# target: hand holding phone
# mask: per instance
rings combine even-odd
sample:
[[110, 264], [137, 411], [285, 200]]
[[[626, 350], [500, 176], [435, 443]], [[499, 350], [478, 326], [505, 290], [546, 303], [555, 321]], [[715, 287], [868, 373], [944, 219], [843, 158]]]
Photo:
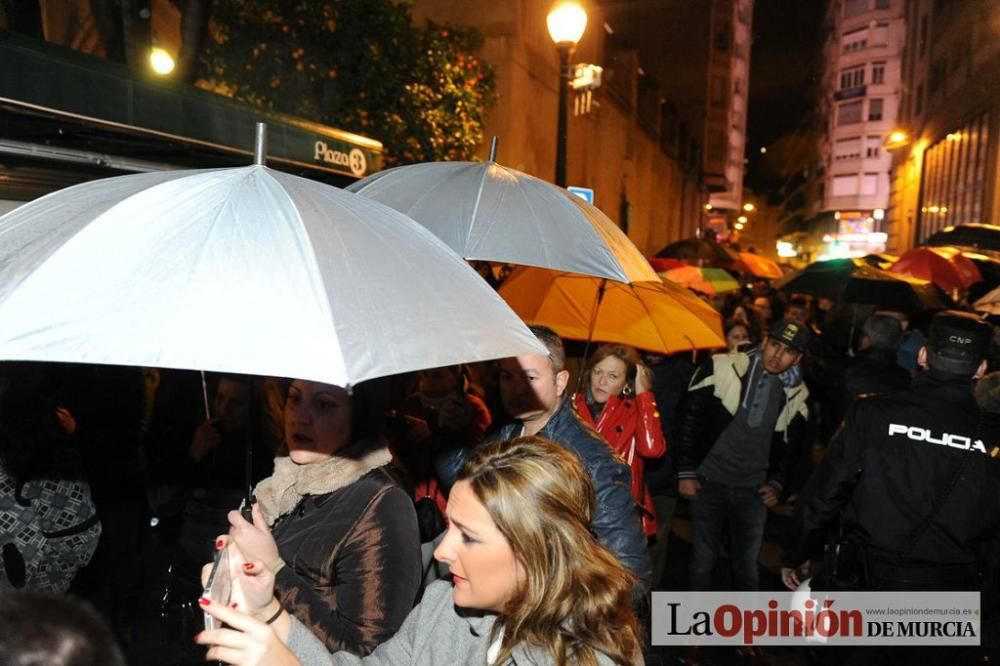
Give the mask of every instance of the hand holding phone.
[[[224, 606], [229, 606], [232, 593], [232, 582], [229, 561], [229, 547], [227, 546], [216, 552], [211, 571], [203, 592], [204, 597]], [[206, 631], [221, 627], [220, 622], [206, 612], [204, 618]]]

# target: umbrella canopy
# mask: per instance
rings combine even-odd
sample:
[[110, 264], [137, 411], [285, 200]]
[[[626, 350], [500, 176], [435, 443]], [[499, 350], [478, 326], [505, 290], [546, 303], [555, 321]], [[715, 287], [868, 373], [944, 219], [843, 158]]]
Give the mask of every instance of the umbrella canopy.
[[547, 325], [561, 336], [570, 339], [622, 343], [655, 352], [667, 354], [686, 350], [725, 347], [720, 316], [710, 305], [680, 286], [660, 282], [625, 284], [579, 275], [525, 267], [517, 269], [500, 289], [500, 294], [526, 322]]
[[740, 286], [734, 277], [723, 269], [706, 267], [685, 266], [680, 268], [675, 268], [659, 274], [665, 279], [692, 290], [708, 295], [713, 295], [738, 290]]
[[947, 247], [924, 247], [911, 248], [903, 253], [898, 260], [888, 269], [892, 272], [931, 281], [947, 291], [966, 288], [973, 284], [982, 280], [982, 276], [974, 263], [955, 248]]
[[933, 234], [925, 241], [925, 245], [938, 246], [955, 246], [1000, 252], [1000, 226], [996, 225], [972, 223], [954, 226], [949, 226]]
[[470, 260], [483, 260], [541, 267], [602, 277], [620, 282], [658, 281], [656, 274], [636, 247], [620, 229], [598, 209], [566, 191], [540, 179], [490, 161], [484, 163], [462, 162], [434, 162], [398, 167], [377, 173], [349, 186], [349, 190], [389, 206], [415, 219], [462, 256]]
[[801, 293], [848, 303], [869, 304], [887, 308], [903, 309], [908, 311], [946, 309], [951, 305], [946, 295], [933, 283], [880, 270], [859, 259], [838, 259], [812, 263], [804, 269], [774, 283], [775, 287], [788, 293]]
[[728, 248], [713, 240], [695, 237], [682, 240], [669, 244], [657, 253], [655, 257], [678, 259], [694, 265], [706, 265], [719, 267], [736, 272], [743, 272], [745, 269], [737, 252]]
[[997, 287], [975, 301], [973, 307], [977, 311], [1000, 315], [1000, 287]]
[[396, 211], [332, 187], [256, 165], [243, 168], [145, 173], [90, 182], [50, 194], [0, 218], [0, 358], [182, 368], [309, 379], [347, 386], [369, 379], [411, 370], [545, 350], [493, 290], [460, 258], [426, 230]]
[[743, 264], [747, 268], [747, 272], [756, 277], [768, 279], [777, 279], [783, 277], [784, 274], [780, 267], [773, 261], [765, 257], [749, 252], [740, 252], [739, 257]]

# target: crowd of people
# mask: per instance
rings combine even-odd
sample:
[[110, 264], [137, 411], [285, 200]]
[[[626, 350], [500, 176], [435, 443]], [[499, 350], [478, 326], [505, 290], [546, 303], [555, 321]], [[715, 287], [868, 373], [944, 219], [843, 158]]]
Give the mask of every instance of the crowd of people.
[[[726, 553], [733, 590], [759, 590], [760, 552], [771, 508], [780, 503], [795, 509], [785, 543], [783, 582], [793, 589], [806, 578], [841, 589], [982, 589], [986, 609], [997, 596], [995, 571], [1000, 531], [1000, 364], [997, 329], [984, 318], [964, 312], [902, 312], [781, 294], [758, 282], [751, 290], [716, 297], [728, 348], [662, 357], [618, 344], [601, 344], [584, 359], [567, 359], [567, 345], [550, 328], [531, 327], [548, 353], [435, 369], [344, 388], [306, 380], [216, 376], [169, 370], [0, 363], [0, 456], [1, 596], [38, 606], [37, 592], [87, 599], [126, 648], [150, 638], [143, 618], [152, 616], [164, 663], [195, 663], [206, 658], [236, 664], [352, 663], [635, 664], [649, 655], [648, 592], [666, 588], [666, 556], [677, 502], [686, 502], [692, 525], [688, 590], [712, 590]], [[207, 563], [224, 548], [234, 584], [230, 606], [200, 596]], [[830, 562], [824, 544], [851, 544], [852, 562]], [[204, 612], [226, 623], [227, 628], [200, 631]], [[92, 611], [70, 602], [66, 611], [93, 622]], [[0, 639], [0, 659], [20, 647]]]

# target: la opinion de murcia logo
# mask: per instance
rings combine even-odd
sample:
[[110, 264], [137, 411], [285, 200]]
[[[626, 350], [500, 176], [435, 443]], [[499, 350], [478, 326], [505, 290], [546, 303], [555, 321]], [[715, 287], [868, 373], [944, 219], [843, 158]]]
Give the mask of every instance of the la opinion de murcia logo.
[[324, 141], [315, 141], [314, 159], [317, 160], [348, 168], [354, 176], [360, 177], [365, 174], [367, 167], [366, 159], [364, 154], [360, 149], [356, 148], [351, 149], [349, 153], [331, 149]]

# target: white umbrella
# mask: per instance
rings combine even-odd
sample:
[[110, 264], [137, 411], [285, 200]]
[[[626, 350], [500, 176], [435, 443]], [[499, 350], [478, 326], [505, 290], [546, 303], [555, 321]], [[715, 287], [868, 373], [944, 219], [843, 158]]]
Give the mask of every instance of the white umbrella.
[[620, 229], [598, 209], [565, 190], [540, 179], [490, 161], [485, 163], [465, 162], [434, 162], [398, 167], [377, 173], [351, 185], [348, 189], [385, 204], [411, 217], [426, 227], [465, 259], [491, 261], [533, 266], [601, 277], [620, 282], [659, 281], [658, 277], [643, 255]]
[[467, 264], [424, 228], [388, 207], [323, 184], [253, 165], [241, 168], [136, 174], [81, 184], [33, 201], [0, 218], [0, 358], [197, 369], [309, 379], [345, 386], [376, 377], [419, 369], [528, 353], [544, 353], [544, 349], [505, 303]]

